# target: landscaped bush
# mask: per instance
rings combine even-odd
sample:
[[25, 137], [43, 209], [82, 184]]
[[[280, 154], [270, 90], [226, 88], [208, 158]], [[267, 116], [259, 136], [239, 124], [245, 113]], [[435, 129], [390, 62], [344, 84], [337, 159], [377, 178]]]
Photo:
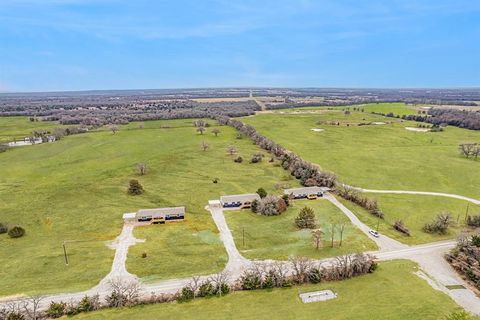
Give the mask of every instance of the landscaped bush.
[[25, 235], [25, 231], [22, 227], [18, 226], [15, 226], [8, 231], [8, 235], [12, 238], [19, 238]]
[[71, 316], [76, 315], [83, 312], [89, 312], [97, 310], [99, 310], [101, 307], [99, 295], [96, 295], [92, 297], [87, 296], [83, 297], [78, 304], [72, 303], [67, 305], [67, 307], [65, 313], [66, 315]]
[[261, 198], [265, 198], [267, 195], [267, 193], [265, 189], [263, 188], [259, 188], [256, 192], [260, 197]]
[[313, 209], [309, 207], [305, 207], [300, 210], [300, 211], [298, 215], [295, 219], [295, 224], [298, 228], [303, 229], [312, 229], [316, 228], [317, 222], [316, 224], [316, 219], [315, 214]]
[[194, 299], [195, 294], [193, 290], [189, 287], [183, 287], [181, 291], [179, 296], [178, 299], [179, 302], [186, 302], [191, 300]]
[[3, 234], [8, 232], [8, 227], [2, 223], [0, 223], [0, 234]]
[[[285, 202], [283, 199], [276, 196], [271, 195], [264, 198], [263, 197], [260, 201], [259, 200], [255, 206], [255, 211], [256, 213], [269, 216], [278, 215], [282, 213], [286, 210], [287, 207]], [[253, 205], [252, 207], [252, 212], [253, 210]]]
[[234, 162], [238, 163], [242, 163], [243, 162], [243, 158], [240, 156], [238, 156], [238, 157], [234, 159]]
[[467, 218], [467, 222], [466, 222], [468, 226], [475, 227], [480, 227], [480, 215], [470, 216], [470, 214]]
[[251, 210], [253, 213], [257, 213], [258, 200], [254, 199], [251, 204]]
[[198, 292], [197, 296], [199, 297], [203, 297], [214, 296], [216, 293], [215, 289], [211, 282], [208, 282], [208, 281], [201, 284], [198, 290]]
[[471, 244], [476, 247], [479, 248], [480, 246], [480, 235], [472, 235], [471, 238]]
[[423, 228], [424, 231], [428, 233], [446, 234], [448, 232], [448, 228], [452, 221], [452, 215], [449, 213], [441, 213], [430, 223], [426, 224]]
[[5, 152], [8, 148], [8, 146], [6, 145], [0, 144], [0, 153]]
[[396, 220], [393, 226], [394, 229], [408, 236], [410, 236], [410, 232], [409, 230], [403, 222], [402, 220]]
[[254, 270], [248, 270], [244, 272], [239, 280], [241, 284], [241, 288], [244, 290], [253, 290], [262, 288], [262, 283], [261, 274], [260, 274]]
[[46, 312], [47, 316], [53, 318], [59, 318], [66, 314], [66, 310], [67, 306], [66, 303], [62, 302], [51, 302]]
[[249, 162], [253, 163], [257, 163], [262, 161], [263, 155], [261, 154], [257, 154], [259, 153], [252, 155], [251, 161]]
[[131, 195], [139, 195], [143, 193], [144, 191], [143, 187], [138, 180], [134, 179], [131, 179], [129, 183], [128, 193]]

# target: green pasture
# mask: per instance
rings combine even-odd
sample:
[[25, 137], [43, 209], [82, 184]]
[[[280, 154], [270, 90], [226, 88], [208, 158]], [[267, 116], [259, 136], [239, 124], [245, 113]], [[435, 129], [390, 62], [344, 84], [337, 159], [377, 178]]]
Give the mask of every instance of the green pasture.
[[[352, 111], [348, 116], [337, 110], [326, 110], [326, 112], [298, 114], [261, 114], [243, 118], [245, 122], [254, 126], [259, 132], [309, 161], [318, 164], [325, 170], [335, 172], [344, 183], [370, 189], [385, 189], [431, 191], [453, 193], [480, 199], [480, 189], [477, 184], [480, 179], [480, 160], [465, 159], [458, 151], [458, 144], [466, 142], [480, 142], [480, 132], [451, 127], [447, 127], [444, 132], [414, 132], [404, 129], [408, 127], [416, 127], [419, 123], [373, 115], [367, 112]], [[372, 122], [384, 122], [384, 124], [358, 126], [359, 123], [370, 123]], [[325, 129], [320, 132], [315, 132], [310, 129]], [[385, 111], [392, 109], [385, 107]]]
[[[122, 214], [140, 209], [183, 205], [187, 207], [186, 222], [171, 225], [146, 227], [135, 230], [135, 236], [148, 240], [131, 248], [127, 264], [129, 271], [147, 279], [170, 278], [219, 271], [226, 262], [226, 254], [209, 213], [204, 207], [209, 199], [218, 199], [220, 194], [254, 192], [260, 185], [271, 192], [284, 174], [282, 169], [271, 163], [248, 164], [248, 157], [260, 150], [248, 139], [237, 140], [235, 130], [229, 127], [220, 127], [221, 132], [216, 138], [209, 127], [204, 135], [197, 134], [191, 120], [145, 122], [145, 129], [137, 129], [138, 124], [123, 125], [116, 134], [106, 130], [70, 136], [54, 143], [14, 148], [0, 155], [0, 221], [10, 226], [21, 225], [26, 229], [26, 235], [19, 239], [10, 239], [6, 234], [0, 235], [0, 296], [6, 295], [74, 291], [90, 288], [109, 272], [114, 252], [105, 245], [120, 233], [123, 224]], [[0, 132], [7, 135], [30, 125], [28, 118], [0, 118]], [[129, 179], [138, 179], [147, 191], [139, 196], [131, 196], [126, 193]], [[225, 148], [233, 143], [246, 161], [236, 164]], [[139, 177], [134, 166], [141, 161], [149, 166], [147, 175]], [[67, 240], [68, 266], [64, 263], [62, 242]], [[203, 152], [200, 147], [203, 140], [209, 143], [209, 149]], [[143, 252], [147, 253], [147, 258], [140, 258]], [[14, 125], [9, 125], [9, 120], [14, 120]], [[219, 183], [212, 183], [215, 177]]]
[[[248, 259], [263, 259], [286, 260], [291, 256], [302, 256], [314, 258], [321, 258], [337, 256], [343, 254], [376, 250], [375, 244], [350, 222], [342, 212], [327, 200], [320, 199], [316, 200], [295, 200], [287, 211], [278, 216], [264, 216], [255, 214], [248, 210], [236, 211], [224, 211], [226, 219], [240, 253]], [[321, 249], [317, 250], [312, 239], [311, 230], [298, 230], [293, 221], [300, 211], [305, 205], [315, 210], [318, 226], [324, 232]], [[344, 224], [343, 240], [340, 247], [340, 228]], [[332, 227], [334, 228], [334, 248], [331, 247]]]

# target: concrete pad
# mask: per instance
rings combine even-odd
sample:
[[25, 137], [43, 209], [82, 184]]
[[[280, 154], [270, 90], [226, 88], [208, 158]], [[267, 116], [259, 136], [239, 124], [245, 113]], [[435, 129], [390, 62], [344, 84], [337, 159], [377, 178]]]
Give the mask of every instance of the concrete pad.
[[333, 299], [337, 298], [337, 294], [330, 290], [320, 290], [322, 291], [317, 291], [313, 292], [303, 293], [299, 295], [303, 303], [308, 303], [324, 301]]

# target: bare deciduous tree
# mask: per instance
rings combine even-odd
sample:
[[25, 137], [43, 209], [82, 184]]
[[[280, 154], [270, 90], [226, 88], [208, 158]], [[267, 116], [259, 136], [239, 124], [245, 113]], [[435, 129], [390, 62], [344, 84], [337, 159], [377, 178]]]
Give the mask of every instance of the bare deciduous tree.
[[106, 299], [109, 306], [114, 307], [120, 307], [135, 304], [139, 297], [141, 286], [139, 282], [135, 281], [126, 282], [119, 279], [109, 280], [109, 285], [111, 289], [111, 293]]
[[195, 300], [197, 292], [201, 284], [201, 280], [200, 276], [193, 276], [191, 280], [187, 285], [187, 287], [188, 287], [192, 290], [193, 294], [193, 297]]
[[138, 174], [143, 176], [144, 175], [147, 173], [147, 165], [144, 163], [138, 163], [136, 166], [138, 173]]
[[312, 239], [314, 244], [316, 248], [316, 250], [319, 250], [322, 241], [322, 237], [324, 233], [321, 229], [317, 229], [312, 231]]
[[203, 141], [202, 142], [201, 147], [203, 151], [205, 151], [209, 148], [209, 144], [207, 142]]
[[229, 147], [228, 145], [227, 152], [231, 155], [232, 155], [236, 153], [237, 151], [236, 147], [234, 145], [230, 145]]
[[216, 289], [217, 293], [217, 295], [221, 296], [222, 294], [222, 290], [224, 286], [228, 285], [228, 280], [229, 276], [227, 272], [223, 271], [222, 272], [215, 274], [209, 277], [209, 281], [213, 284]]
[[117, 134], [115, 133], [119, 130], [117, 125], [113, 124], [112, 123], [109, 127], [113, 134]]
[[204, 133], [206, 129], [203, 127], [199, 127], [195, 130], [198, 132], [202, 135], [204, 134], [202, 133]]
[[217, 128], [213, 128], [212, 131], [212, 132], [215, 136], [219, 136], [218, 135], [220, 132], [221, 131]]
[[293, 271], [293, 277], [295, 282], [300, 283], [298, 284], [305, 283], [308, 279], [308, 274], [311, 268], [312, 268], [313, 262], [309, 258], [303, 257], [295, 257], [293, 256], [289, 258]]
[[43, 297], [37, 296], [30, 296], [21, 302], [21, 306], [23, 310], [23, 314], [25, 314], [28, 319], [32, 320], [36, 320], [40, 318], [40, 314], [39, 309], [40, 304], [43, 299]]

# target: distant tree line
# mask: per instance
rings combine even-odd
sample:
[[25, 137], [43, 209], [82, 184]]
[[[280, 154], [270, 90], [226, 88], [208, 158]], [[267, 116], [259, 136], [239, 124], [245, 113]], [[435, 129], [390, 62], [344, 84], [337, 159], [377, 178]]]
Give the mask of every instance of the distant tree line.
[[480, 111], [474, 111], [451, 109], [431, 108], [426, 114], [422, 114], [402, 115], [403, 116], [396, 115], [391, 112], [387, 113], [372, 112], [372, 113], [389, 117], [401, 118], [405, 120], [430, 123], [435, 127], [439, 127], [449, 125], [472, 130], [480, 130]]
[[202, 118], [213, 118], [219, 115], [223, 115], [231, 117], [237, 117], [251, 115], [260, 107], [253, 101], [206, 102], [204, 103], [188, 100], [169, 100], [165, 101], [131, 104], [124, 103], [112, 104], [106, 104], [102, 103], [85, 105], [81, 104], [75, 105], [65, 104], [37, 105], [32, 105], [8, 106], [0, 107], [0, 116], [29, 116], [31, 121], [58, 121], [62, 124], [70, 125], [75, 124], [93, 126], [99, 126], [109, 124], [126, 124], [132, 121], [139, 121], [173, 119]]

